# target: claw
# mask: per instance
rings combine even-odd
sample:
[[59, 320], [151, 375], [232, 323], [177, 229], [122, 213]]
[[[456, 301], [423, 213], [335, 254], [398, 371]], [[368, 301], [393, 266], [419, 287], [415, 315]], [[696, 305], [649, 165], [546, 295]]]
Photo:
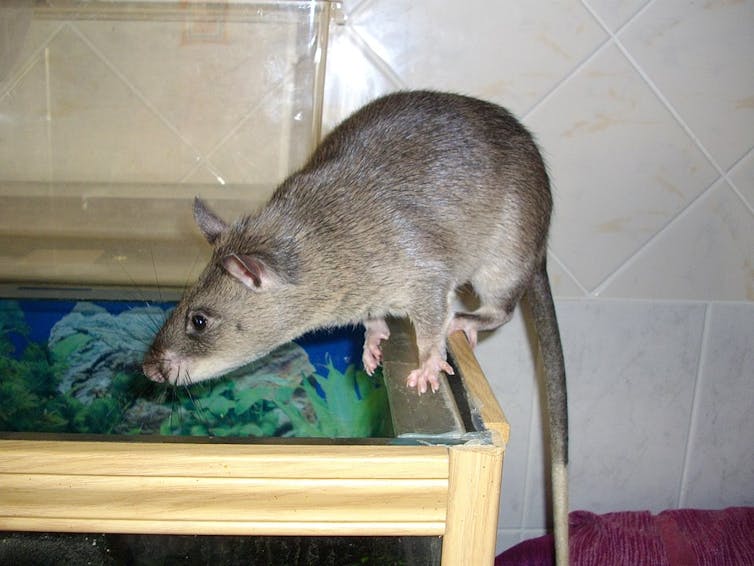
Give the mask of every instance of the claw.
[[439, 372], [442, 371], [449, 375], [453, 375], [454, 371], [448, 362], [434, 355], [424, 362], [421, 367], [410, 372], [407, 378], [407, 386], [412, 388], [416, 387], [417, 391], [420, 395], [426, 392], [429, 384], [433, 393], [438, 391], [440, 386], [439, 381]]
[[382, 351], [380, 346], [381, 340], [387, 340], [390, 335], [388, 328], [383, 319], [374, 319], [364, 323], [366, 327], [365, 340], [363, 348], [362, 360], [365, 371], [371, 376], [382, 361]]
[[365, 343], [362, 358], [363, 366], [368, 375], [372, 375], [382, 360], [382, 353], [379, 346], [369, 346]]

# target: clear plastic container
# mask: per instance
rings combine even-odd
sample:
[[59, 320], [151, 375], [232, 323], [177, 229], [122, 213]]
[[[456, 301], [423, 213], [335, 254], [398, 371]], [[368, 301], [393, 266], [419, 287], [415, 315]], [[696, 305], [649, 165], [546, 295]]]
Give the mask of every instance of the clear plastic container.
[[52, 2], [8, 2], [0, 10], [0, 99], [0, 283], [8, 294], [51, 293], [62, 297], [115, 287], [121, 299], [124, 287], [141, 298], [155, 288], [163, 298], [195, 277], [210, 252], [192, 222], [191, 201], [196, 194], [208, 199], [228, 220], [263, 203], [277, 184], [304, 161], [319, 137], [330, 3], [325, 1], [93, 1], [59, 0]]

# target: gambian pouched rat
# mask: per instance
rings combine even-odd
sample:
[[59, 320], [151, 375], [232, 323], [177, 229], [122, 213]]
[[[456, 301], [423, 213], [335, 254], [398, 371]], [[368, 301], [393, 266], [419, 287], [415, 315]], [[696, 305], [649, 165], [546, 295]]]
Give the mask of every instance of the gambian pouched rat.
[[[496, 328], [509, 320], [518, 301], [527, 293], [543, 354], [550, 421], [555, 522], [558, 564], [567, 564], [567, 417], [565, 371], [559, 332], [546, 267], [546, 247], [552, 202], [546, 169], [532, 136], [513, 116], [500, 106], [460, 95], [424, 91], [396, 93], [380, 98], [353, 114], [324, 139], [306, 164], [278, 187], [265, 207], [228, 225], [197, 198], [193, 212], [199, 228], [214, 249], [212, 259], [157, 334], [143, 364], [144, 373], [154, 381], [185, 384], [216, 377], [261, 356], [312, 329], [364, 322], [366, 330], [362, 362], [370, 374], [381, 361], [380, 342], [389, 338], [386, 315], [408, 316], [414, 325], [421, 366], [407, 376], [407, 385], [421, 392], [439, 387], [438, 372], [454, 373], [446, 358], [446, 336], [460, 329], [474, 346], [478, 331]], [[450, 306], [456, 288], [470, 282], [481, 306], [473, 312], [452, 313]]]

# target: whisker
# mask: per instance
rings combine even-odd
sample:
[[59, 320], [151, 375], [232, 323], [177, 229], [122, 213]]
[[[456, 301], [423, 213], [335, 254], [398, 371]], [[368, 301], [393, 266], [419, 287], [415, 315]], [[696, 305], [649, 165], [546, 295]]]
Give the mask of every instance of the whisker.
[[184, 293], [188, 289], [190, 282], [192, 278], [193, 272], [197, 262], [202, 252], [197, 251], [190, 267], [183, 287]]
[[[128, 309], [129, 313], [135, 316], [139, 316], [143, 315], [146, 319], [148, 329], [151, 333], [149, 338], [149, 342], [146, 342], [146, 338], [142, 338], [141, 336], [134, 336], [134, 338], [140, 341], [144, 340], [144, 343], [149, 344], [164, 322], [165, 314], [161, 308], [146, 302], [145, 307], [150, 309], [142, 312], [135, 313], [136, 307], [131, 305]], [[161, 314], [163, 315], [162, 319], [158, 319], [155, 309], [160, 309]]]
[[157, 402], [161, 403], [165, 403], [167, 400], [168, 393], [170, 389], [169, 384], [164, 382], [160, 384], [160, 388], [157, 397]]
[[[179, 420], [178, 426], [179, 425], [177, 432], [176, 430], [176, 425], [173, 421], [174, 414], [181, 420], [180, 400], [177, 394], [177, 389], [173, 386], [168, 385], [166, 384], [169, 389], [170, 393], [171, 407], [171, 411], [169, 421], [169, 429], [172, 434], [181, 434], [180, 425], [183, 423]], [[176, 405], [178, 409], [176, 412]]]
[[121, 428], [120, 432], [125, 432], [129, 434], [143, 434], [147, 423], [148, 415], [143, 413], [136, 418], [133, 414], [127, 419], [128, 413], [139, 406], [140, 401], [146, 401], [152, 397], [152, 388], [149, 381], [145, 379], [139, 371], [132, 367], [124, 367], [124, 371], [130, 376], [125, 393], [118, 396], [120, 415], [119, 427], [126, 425], [129, 419], [132, 424], [126, 429]]
[[140, 285], [136, 283], [133, 277], [126, 269], [122, 261], [116, 258], [116, 262], [130, 282], [131, 286], [130, 292], [135, 293], [140, 301], [148, 305], [150, 302], [143, 293]]
[[[131, 284], [129, 291], [135, 295], [138, 302], [142, 303], [147, 307], [151, 307], [153, 302], [148, 299], [141, 287], [135, 280], [125, 267], [122, 261], [116, 260], [117, 265], [118, 265]], [[157, 275], [156, 265], [152, 247], [150, 246], [150, 254], [152, 257], [152, 263], [160, 302], [165, 302], [163, 298]], [[163, 323], [154, 318], [152, 322], [154, 326], [155, 334], [159, 329]], [[152, 318], [152, 314], [147, 311], [147, 317]]]
[[191, 387], [195, 385], [188, 371], [186, 373], [186, 382], [184, 385], [184, 391], [196, 413], [200, 421], [208, 427], [210, 423], [205, 411], [200, 401], [191, 391]]
[[158, 273], [156, 268], [156, 264], [154, 254], [154, 248], [150, 243], [150, 252], [153, 269], [154, 273], [155, 283], [157, 289], [160, 302], [164, 302], [161, 287], [159, 281]]

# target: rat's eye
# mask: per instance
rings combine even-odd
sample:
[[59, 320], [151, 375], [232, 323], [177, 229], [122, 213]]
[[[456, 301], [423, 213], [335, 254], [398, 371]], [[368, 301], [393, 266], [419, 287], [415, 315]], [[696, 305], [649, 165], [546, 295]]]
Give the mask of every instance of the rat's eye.
[[200, 313], [194, 313], [190, 315], [189, 320], [190, 326], [189, 330], [192, 330], [196, 332], [203, 332], [207, 328], [209, 324], [209, 320], [204, 314]]
[[197, 314], [192, 317], [191, 321], [194, 328], [199, 331], [204, 330], [207, 324], [207, 319], [203, 315]]

